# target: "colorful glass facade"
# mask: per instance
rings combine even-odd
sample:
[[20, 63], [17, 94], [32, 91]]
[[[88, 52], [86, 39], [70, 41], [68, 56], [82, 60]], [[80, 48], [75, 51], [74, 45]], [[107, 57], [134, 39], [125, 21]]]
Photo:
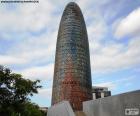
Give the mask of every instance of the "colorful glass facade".
[[64, 100], [68, 100], [75, 111], [82, 110], [82, 102], [84, 101], [91, 100], [92, 98], [92, 85], [91, 76], [90, 61], [89, 50], [89, 46], [86, 27], [84, 19], [81, 11], [79, 7], [76, 3], [72, 2], [70, 2], [66, 7], [63, 13], [60, 24], [58, 33], [56, 49], [55, 64], [52, 95], [52, 105], [53, 105]]

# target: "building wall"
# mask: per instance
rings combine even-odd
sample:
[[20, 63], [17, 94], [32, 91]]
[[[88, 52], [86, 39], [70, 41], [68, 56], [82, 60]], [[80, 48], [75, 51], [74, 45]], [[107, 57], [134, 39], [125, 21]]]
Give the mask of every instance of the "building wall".
[[95, 100], [87, 101], [83, 103], [83, 111], [85, 112], [86, 116], [140, 116], [140, 90], [136, 91], [135, 91], [122, 94], [108, 97]]
[[47, 116], [75, 116], [75, 115], [68, 101], [64, 101], [62, 102], [61, 102], [49, 108], [48, 107], [48, 111]]

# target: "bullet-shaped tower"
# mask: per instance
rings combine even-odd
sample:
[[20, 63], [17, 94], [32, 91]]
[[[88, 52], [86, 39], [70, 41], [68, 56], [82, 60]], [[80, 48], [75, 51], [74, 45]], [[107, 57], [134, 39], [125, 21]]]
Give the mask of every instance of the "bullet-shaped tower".
[[90, 65], [89, 46], [87, 32], [85, 22], [81, 11], [79, 7], [76, 3], [72, 2], [70, 2], [66, 7], [63, 13], [60, 24], [57, 38], [56, 53], [55, 60], [54, 77], [53, 81], [52, 100], [52, 105], [53, 105], [64, 100], [68, 100], [75, 111], [82, 110], [82, 102], [84, 101], [91, 100], [92, 98], [92, 89], [91, 72]]

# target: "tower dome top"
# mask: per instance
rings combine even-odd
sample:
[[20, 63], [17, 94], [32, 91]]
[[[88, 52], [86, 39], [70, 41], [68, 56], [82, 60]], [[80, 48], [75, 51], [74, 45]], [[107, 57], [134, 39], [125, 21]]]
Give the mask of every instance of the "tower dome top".
[[77, 3], [73, 2], [69, 2], [66, 6], [63, 13], [61, 22], [62, 22], [67, 19], [70, 20], [77, 20], [78, 19], [84, 22], [83, 14], [82, 13], [80, 8]]
[[77, 3], [75, 2], [70, 2], [66, 5], [68, 6], [69, 5], [77, 5]]
[[69, 2], [66, 6], [66, 8], [64, 9], [71, 8], [79, 8], [78, 4], [74, 2]]

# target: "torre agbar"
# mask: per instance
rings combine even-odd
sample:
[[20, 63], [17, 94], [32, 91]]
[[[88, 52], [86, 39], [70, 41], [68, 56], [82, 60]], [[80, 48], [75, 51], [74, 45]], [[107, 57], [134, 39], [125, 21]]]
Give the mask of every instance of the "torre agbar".
[[66, 7], [63, 13], [60, 24], [57, 39], [56, 52], [55, 61], [54, 76], [53, 80], [52, 101], [52, 105], [53, 105], [60, 102], [65, 100], [70, 102], [71, 105], [74, 111], [78, 111], [82, 110], [82, 102], [84, 101], [91, 100], [92, 98], [92, 89], [91, 72], [90, 65], [89, 46], [87, 32], [85, 22], [81, 11], [79, 7], [76, 3], [72, 2], [70, 2]]

